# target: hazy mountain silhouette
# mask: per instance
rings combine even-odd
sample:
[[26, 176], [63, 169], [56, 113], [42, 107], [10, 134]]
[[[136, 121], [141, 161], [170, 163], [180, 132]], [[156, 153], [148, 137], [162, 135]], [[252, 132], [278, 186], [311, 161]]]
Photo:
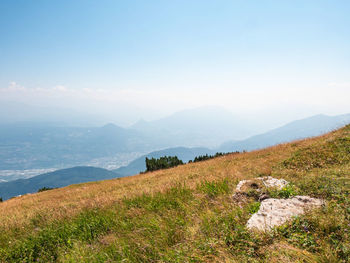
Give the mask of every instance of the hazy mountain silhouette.
[[201, 146], [217, 146], [226, 140], [249, 135], [253, 129], [247, 128], [243, 121], [236, 118], [226, 110], [216, 107], [207, 107], [183, 111], [157, 121], [151, 122], [141, 121], [131, 127], [125, 128], [110, 124], [100, 127], [79, 127], [63, 126], [56, 123], [38, 122], [24, 122], [8, 124], [0, 124], [0, 169], [26, 169], [60, 167], [66, 167], [80, 165], [96, 158], [102, 158], [121, 153], [151, 152], [160, 149], [182, 146], [186, 147]]
[[350, 123], [350, 114], [341, 115], [333, 116], [329, 116], [320, 114], [307, 118], [291, 122], [283, 126], [265, 133], [259, 135], [253, 136], [247, 139], [239, 141], [229, 141], [222, 144], [218, 149], [218, 151], [228, 152], [230, 151], [234, 151], [251, 150], [263, 148], [277, 144], [294, 140], [299, 139], [320, 135]]
[[250, 123], [233, 115], [233, 114], [223, 108], [222, 107], [202, 107], [194, 109], [186, 110], [175, 113], [167, 117], [157, 120], [148, 122], [140, 119], [140, 121], [131, 126], [131, 128], [142, 132], [150, 136], [156, 136], [158, 141], [168, 141], [168, 147], [182, 146], [191, 147], [216, 147], [226, 140], [238, 139], [242, 139], [254, 134], [256, 134], [259, 129]]

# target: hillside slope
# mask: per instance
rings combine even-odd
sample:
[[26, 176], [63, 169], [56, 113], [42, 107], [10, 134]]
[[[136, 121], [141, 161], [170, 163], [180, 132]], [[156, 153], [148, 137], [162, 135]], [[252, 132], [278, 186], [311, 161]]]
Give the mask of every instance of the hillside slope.
[[72, 184], [109, 179], [120, 177], [117, 173], [101, 168], [93, 167], [81, 166], [77, 167], [62, 169], [56, 171], [43, 174], [26, 179], [21, 179], [8, 182], [4, 182], [0, 183], [0, 196], [5, 200], [14, 196], [37, 192], [39, 188], [47, 187], [54, 188], [67, 186]]
[[[320, 137], [283, 144], [257, 151], [225, 156], [202, 162], [189, 164], [170, 169], [123, 178], [99, 182], [76, 185], [12, 199], [0, 204], [0, 261], [11, 262], [57, 261], [62, 262], [247, 262], [350, 262], [350, 125]], [[312, 211], [291, 221], [269, 233], [256, 233], [248, 231], [245, 227], [246, 222], [259, 206], [258, 202], [251, 200], [242, 204], [238, 204], [232, 200], [232, 193], [239, 180], [263, 175], [268, 175], [289, 180], [293, 184], [282, 195], [308, 195], [325, 199], [327, 204], [324, 208]]]

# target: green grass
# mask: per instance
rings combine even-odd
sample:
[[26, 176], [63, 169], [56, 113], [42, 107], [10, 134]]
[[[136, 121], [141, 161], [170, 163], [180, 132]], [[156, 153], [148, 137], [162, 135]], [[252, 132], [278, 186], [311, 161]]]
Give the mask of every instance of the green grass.
[[[340, 165], [346, 164], [350, 162], [350, 135], [340, 138], [336, 138], [321, 144], [317, 142], [315, 145], [306, 147], [296, 151], [291, 158], [284, 161], [283, 164], [285, 168], [303, 170], [307, 171], [316, 168], [323, 168], [331, 166]], [[346, 129], [349, 130], [349, 127]]]
[[221, 194], [226, 194], [232, 191], [232, 184], [230, 184], [228, 179], [223, 179], [225, 180], [217, 181], [208, 182], [210, 181], [204, 181], [200, 184], [198, 188], [201, 192], [205, 193], [208, 197], [212, 198], [216, 197]]
[[[328, 174], [335, 174], [329, 171], [320, 177], [311, 177], [298, 183], [301, 194], [306, 192], [325, 197], [328, 201], [327, 207], [296, 219], [270, 233], [256, 233], [246, 230], [245, 224], [251, 215], [259, 210], [260, 202], [251, 202], [240, 208], [231, 203], [231, 189], [226, 179], [213, 183], [203, 182], [193, 191], [180, 184], [165, 192], [152, 195], [146, 194], [133, 198], [127, 198], [107, 209], [85, 210], [73, 219], [55, 222], [35, 231], [25, 232], [15, 238], [14, 232], [10, 241], [1, 239], [0, 259], [4, 262], [46, 262], [50, 261], [73, 262], [104, 262], [108, 261], [139, 262], [204, 262], [214, 260], [223, 248], [239, 262], [261, 262], [268, 261], [270, 250], [265, 248], [282, 241], [311, 253], [323, 262], [327, 262], [327, 258], [333, 257], [338, 262], [347, 262], [350, 257], [350, 205], [349, 190]], [[36, 225], [42, 225], [44, 220], [39, 218], [32, 223]], [[191, 230], [195, 223], [199, 228], [193, 234]], [[220, 207], [213, 205], [220, 201]], [[198, 194], [206, 193], [200, 198]]]
[[296, 188], [294, 184], [289, 183], [281, 189], [279, 190], [276, 189], [268, 190], [268, 193], [269, 197], [274, 198], [290, 198], [299, 194], [300, 192], [300, 190]]

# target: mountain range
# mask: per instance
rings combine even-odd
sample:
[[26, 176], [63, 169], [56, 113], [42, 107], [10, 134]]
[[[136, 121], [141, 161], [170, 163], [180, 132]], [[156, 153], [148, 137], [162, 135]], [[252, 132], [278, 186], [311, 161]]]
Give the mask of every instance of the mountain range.
[[129, 127], [121, 127], [114, 124], [108, 124], [101, 127], [73, 127], [58, 123], [36, 122], [30, 122], [0, 123], [0, 170], [7, 170], [36, 169], [43, 168], [63, 168], [87, 164], [97, 158], [113, 157], [117, 154], [144, 153], [175, 147], [215, 147], [227, 140], [237, 139], [255, 134], [259, 129], [244, 121], [237, 118], [224, 109], [215, 107], [205, 107], [180, 112], [159, 120], [150, 122], [141, 121]]
[[206, 106], [194, 109], [181, 111], [161, 119], [147, 122], [148, 121], [141, 120], [130, 127], [130, 128], [148, 135], [149, 136], [156, 135], [158, 141], [167, 141], [170, 146], [205, 147], [213, 148], [218, 146], [222, 142], [229, 140], [246, 138], [253, 135], [262, 130], [260, 126], [240, 118], [223, 108]]

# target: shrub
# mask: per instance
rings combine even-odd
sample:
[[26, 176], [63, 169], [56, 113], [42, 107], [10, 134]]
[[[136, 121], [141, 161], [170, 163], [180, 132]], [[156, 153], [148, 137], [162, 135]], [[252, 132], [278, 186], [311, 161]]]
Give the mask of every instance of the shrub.
[[38, 192], [41, 192], [55, 189], [56, 188], [47, 187], [43, 187], [39, 189], [38, 188]]

